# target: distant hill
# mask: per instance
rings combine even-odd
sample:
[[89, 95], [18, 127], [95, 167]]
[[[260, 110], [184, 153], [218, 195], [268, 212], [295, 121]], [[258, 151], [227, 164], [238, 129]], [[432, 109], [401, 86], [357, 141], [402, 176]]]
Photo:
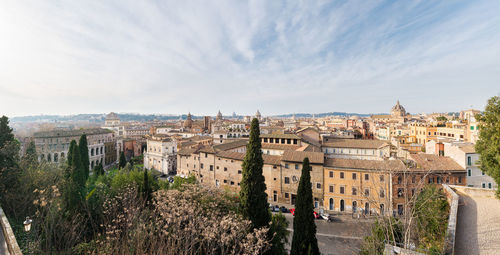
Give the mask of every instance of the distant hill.
[[[10, 118], [12, 122], [35, 122], [46, 123], [69, 122], [80, 122], [99, 123], [104, 122], [106, 114], [78, 114], [74, 115], [46, 115], [24, 116]], [[125, 113], [117, 113], [121, 121], [127, 122], [128, 121], [151, 121], [156, 120], [160, 121], [175, 120], [180, 118], [185, 119], [188, 117], [184, 114], [180, 115], [146, 114]], [[330, 112], [326, 113], [320, 113], [314, 114], [315, 117], [338, 116], [353, 116], [368, 117], [372, 114], [364, 114], [340, 112]], [[296, 118], [304, 118], [313, 117], [313, 114], [309, 113], [295, 113]], [[295, 114], [288, 114], [274, 115], [271, 117], [290, 118]], [[200, 119], [204, 116], [196, 116], [192, 115], [193, 119]], [[237, 115], [236, 118], [242, 118], [245, 116]], [[233, 118], [233, 116], [224, 116], [224, 118]]]

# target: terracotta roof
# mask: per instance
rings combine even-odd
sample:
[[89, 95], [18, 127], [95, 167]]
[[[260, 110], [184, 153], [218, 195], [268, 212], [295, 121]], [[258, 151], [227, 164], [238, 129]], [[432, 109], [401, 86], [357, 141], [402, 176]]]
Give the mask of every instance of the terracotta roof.
[[406, 169], [405, 164], [400, 160], [370, 160], [352, 159], [336, 158], [331, 159], [325, 159], [325, 167], [341, 168], [354, 169], [377, 170], [385, 170], [389, 171], [402, 170]]
[[36, 138], [40, 138], [61, 137], [69, 137], [80, 136], [84, 134], [88, 135], [92, 135], [103, 134], [111, 133], [114, 132], [108, 129], [96, 128], [89, 128], [89, 129], [67, 130], [61, 130], [43, 131], [34, 133], [34, 137]]
[[294, 139], [301, 139], [300, 137], [294, 134], [260, 134], [260, 137], [263, 138], [277, 138]]
[[335, 139], [329, 139], [328, 142], [323, 143], [324, 148], [325, 147], [347, 148], [354, 148], [373, 149], [377, 149], [382, 147], [389, 146], [389, 143], [385, 141], [377, 140], [373, 140], [351, 139], [347, 139], [337, 138]]
[[184, 148], [182, 149], [177, 152], [179, 155], [188, 156], [192, 154], [197, 152], [198, 150], [198, 148]]
[[466, 144], [468, 145], [459, 146], [460, 150], [461, 150], [465, 153], [476, 153], [475, 149], [475, 145], [471, 144]]
[[238, 140], [227, 143], [213, 145], [214, 150], [217, 151], [224, 151], [233, 149], [246, 146], [246, 145], [248, 142], [248, 140], [244, 139], [240, 140]]
[[[216, 152], [216, 156], [223, 158], [227, 158], [244, 161], [245, 153], [234, 152], [226, 151], [222, 151], [217, 153]], [[265, 165], [266, 164], [279, 165], [281, 160], [281, 156], [263, 155], [262, 154]]]
[[267, 149], [284, 150], [296, 150], [301, 147], [297, 145], [279, 144], [274, 144], [266, 143], [262, 143], [262, 149]]
[[433, 170], [438, 171], [466, 171], [462, 167], [451, 158], [450, 157], [440, 156], [432, 154], [414, 154], [409, 156], [417, 163], [416, 169], [420, 170], [431, 171]]
[[324, 153], [320, 152], [299, 151], [284, 151], [282, 158], [283, 161], [299, 162], [303, 162], [304, 158], [308, 156], [310, 163], [315, 164], [323, 164], [324, 162]]

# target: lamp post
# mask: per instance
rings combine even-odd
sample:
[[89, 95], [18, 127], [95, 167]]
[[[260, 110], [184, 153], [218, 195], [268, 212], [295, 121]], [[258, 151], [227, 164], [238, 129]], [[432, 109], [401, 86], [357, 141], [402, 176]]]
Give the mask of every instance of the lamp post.
[[28, 217], [30, 216], [27, 216], [25, 221], [23, 222], [24, 226], [24, 228], [25, 232], [29, 232], [31, 228], [31, 226], [32, 220]]

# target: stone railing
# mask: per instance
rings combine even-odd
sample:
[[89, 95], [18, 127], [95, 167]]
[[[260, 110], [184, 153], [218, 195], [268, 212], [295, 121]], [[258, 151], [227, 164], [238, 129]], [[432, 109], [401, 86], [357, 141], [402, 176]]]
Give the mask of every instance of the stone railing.
[[15, 237], [12, 229], [5, 214], [4, 213], [1, 207], [0, 208], [0, 217], [1, 231], [3, 231], [3, 235], [9, 251], [10, 255], [22, 255], [22, 253], [18, 245], [17, 241]]
[[443, 184], [443, 187], [448, 201], [450, 205], [450, 209], [448, 221], [448, 225], [445, 240], [445, 244], [443, 248], [446, 255], [454, 255], [455, 239], [456, 231], [457, 217], [458, 209], [459, 197], [453, 190], [449, 185]]

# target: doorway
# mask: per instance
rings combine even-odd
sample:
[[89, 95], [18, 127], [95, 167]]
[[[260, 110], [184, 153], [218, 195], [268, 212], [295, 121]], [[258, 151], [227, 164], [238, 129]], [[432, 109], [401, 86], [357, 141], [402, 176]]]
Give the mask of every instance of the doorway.
[[340, 211], [343, 211], [341, 212], [345, 211], [345, 206], [343, 198], [341, 201], [340, 199]]
[[335, 199], [331, 198], [329, 200], [329, 210], [333, 211], [334, 209], [334, 200]]

